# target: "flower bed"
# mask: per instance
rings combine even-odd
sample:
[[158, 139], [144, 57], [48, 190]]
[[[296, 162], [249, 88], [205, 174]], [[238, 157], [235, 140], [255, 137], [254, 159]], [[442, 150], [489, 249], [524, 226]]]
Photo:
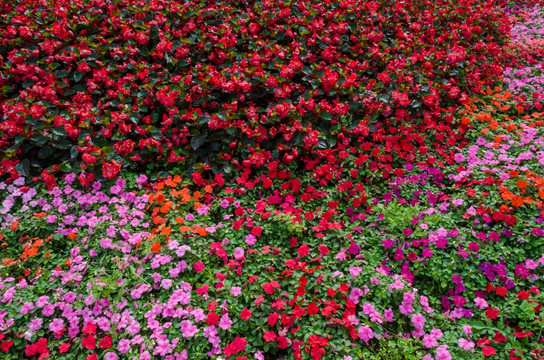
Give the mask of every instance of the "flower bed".
[[[544, 115], [538, 88], [518, 87], [523, 75], [537, 76], [540, 41], [530, 35], [539, 32], [541, 8], [517, 1], [503, 14], [500, 1], [391, 1], [271, 2], [255, 3], [239, 2], [141, 3], [132, 0], [105, 4], [99, 1], [63, 3], [54, 14], [41, 3], [3, 4], [1, 50], [9, 55], [0, 58], [3, 120], [0, 124], [5, 182], [0, 182], [0, 359], [127, 359], [260, 359], [414, 359], [437, 360], [497, 358], [515, 360], [544, 358], [542, 315], [544, 271], [544, 170]], [[507, 83], [488, 87], [502, 72], [502, 59], [516, 59], [503, 75]], [[515, 23], [512, 41], [503, 49], [509, 19]]]
[[[205, 163], [217, 172], [234, 167], [257, 168], [273, 159], [289, 161], [306, 156], [322, 158], [321, 152], [347, 141], [378, 163], [392, 163], [368, 151], [376, 145], [400, 158], [412, 157], [421, 145], [415, 138], [430, 127], [451, 129], [448, 118], [437, 123], [436, 119], [501, 74], [501, 45], [507, 36], [508, 22], [500, 7], [501, 1], [406, 1], [401, 5], [392, 0], [360, 1], [301, 2], [267, 1], [258, 6], [243, 2], [212, 3], [205, 1], [144, 3], [132, 0], [108, 5], [104, 1], [54, 3], [55, 11], [40, 2], [28, 0], [15, 5], [3, 4], [0, 50], [4, 55], [0, 60], [0, 101], [3, 117], [0, 125], [1, 175], [14, 177], [31, 174], [69, 172], [99, 168], [107, 179], [116, 176], [121, 166], [135, 170], [155, 169], [154, 161], [160, 161], [164, 168]], [[407, 140], [401, 149], [391, 149], [399, 140], [399, 134]]]

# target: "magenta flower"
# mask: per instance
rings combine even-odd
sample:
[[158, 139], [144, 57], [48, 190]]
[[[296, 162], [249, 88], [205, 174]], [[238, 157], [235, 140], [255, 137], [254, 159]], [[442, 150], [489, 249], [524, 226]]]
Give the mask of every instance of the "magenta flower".
[[359, 338], [368, 343], [370, 339], [374, 338], [374, 333], [372, 329], [367, 325], [366, 325], [359, 327], [358, 332]]

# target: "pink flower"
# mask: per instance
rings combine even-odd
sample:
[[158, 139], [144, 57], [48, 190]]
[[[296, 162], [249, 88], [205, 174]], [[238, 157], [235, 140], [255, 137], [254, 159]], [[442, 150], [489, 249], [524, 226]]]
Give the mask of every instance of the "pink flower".
[[423, 329], [426, 320], [424, 316], [421, 314], [416, 314], [411, 317], [412, 324], [413, 323], [417, 330], [418, 329]]
[[117, 349], [120, 352], [124, 354], [128, 352], [130, 349], [130, 340], [126, 339], [121, 339], [119, 342]]
[[62, 319], [56, 318], [50, 323], [49, 328], [49, 330], [55, 333], [60, 331], [64, 329], [64, 322]]
[[104, 355], [104, 360], [118, 360], [118, 355], [112, 352], [109, 352]]
[[462, 199], [454, 199], [453, 201], [452, 199], [452, 204], [456, 207], [457, 207], [463, 204], [464, 200]]
[[241, 293], [241, 287], [233, 286], [232, 288], [231, 286], [230, 294], [236, 297], [240, 295]]
[[467, 325], [463, 326], [463, 332], [468, 335], [471, 334], [472, 330], [471, 326], [470, 325]]
[[384, 316], [386, 321], [389, 322], [393, 321], [394, 315], [392, 309], [386, 309], [384, 312]]
[[180, 330], [182, 334], [183, 337], [186, 338], [193, 337], [199, 331], [197, 327], [194, 325], [188, 320], [185, 320], [180, 323]]
[[471, 350], [473, 347], [474, 349], [475, 344], [469, 340], [463, 339], [465, 338], [460, 338], [458, 342], [459, 347], [463, 348], [465, 350]]
[[441, 345], [437, 348], [436, 353], [436, 360], [450, 360], [453, 358], [447, 349], [449, 347], [446, 345]]
[[351, 276], [355, 277], [359, 275], [363, 269], [361, 268], [363, 267], [350, 267], [349, 269]]
[[34, 306], [32, 302], [25, 302], [21, 308], [20, 310], [20, 314], [24, 315], [26, 314], [34, 308]]
[[251, 246], [255, 244], [256, 242], [256, 237], [254, 235], [250, 234], [248, 234], [247, 236], [246, 234], [245, 241], [246, 243]]
[[245, 254], [244, 249], [240, 248], [241, 247], [236, 247], [235, 251], [234, 252], [234, 257], [236, 260], [240, 260], [243, 259]]
[[460, 153], [456, 153], [454, 156], [454, 160], [459, 163], [459, 162], [463, 162], [465, 160], [465, 156], [464, 155]]
[[366, 325], [359, 327], [358, 332], [359, 338], [368, 343], [370, 339], [374, 338], [374, 333], [372, 329], [367, 325]]
[[437, 342], [435, 338], [431, 335], [427, 334], [425, 334], [422, 341], [425, 347], [430, 348], [437, 346]]
[[443, 337], [443, 334], [441, 330], [436, 328], [433, 328], [431, 332], [431, 336], [435, 338], [435, 339], [439, 339], [439, 338]]
[[221, 318], [218, 325], [220, 325], [218, 326], [224, 330], [230, 329], [229, 328], [231, 327], [233, 323], [230, 319], [227, 313], [221, 317]]
[[488, 304], [483, 298], [477, 297], [474, 300], [475, 304], [478, 308], [483, 309], [488, 307]]

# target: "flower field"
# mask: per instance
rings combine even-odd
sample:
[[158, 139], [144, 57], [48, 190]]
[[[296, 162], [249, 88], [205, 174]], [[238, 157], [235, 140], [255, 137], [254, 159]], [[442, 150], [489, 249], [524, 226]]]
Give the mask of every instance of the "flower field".
[[64, 1], [28, 0], [0, 5], [0, 359], [152, 360], [400, 359], [544, 359], [544, 73], [544, 5], [534, 1], [472, 0], [212, 1]]

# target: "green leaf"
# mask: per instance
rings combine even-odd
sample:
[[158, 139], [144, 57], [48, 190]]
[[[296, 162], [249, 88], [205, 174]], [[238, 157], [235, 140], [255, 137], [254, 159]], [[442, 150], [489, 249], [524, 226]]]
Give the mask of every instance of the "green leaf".
[[55, 72], [54, 75], [57, 78], [64, 78], [69, 76], [70, 72], [71, 71], [63, 70], [59, 70]]
[[139, 120], [139, 114], [135, 112], [129, 115], [129, 118], [134, 124], [138, 124]]
[[35, 82], [29, 79], [26, 79], [23, 83], [22, 85], [24, 89], [31, 87], [35, 84]]
[[74, 80], [76, 83], [80, 81], [83, 77], [85, 74], [81, 72], [77, 71], [75, 71], [73, 76]]
[[53, 154], [53, 149], [49, 146], [45, 146], [41, 148], [38, 153], [38, 158], [41, 159], [45, 159], [49, 157]]
[[46, 136], [40, 133], [35, 133], [32, 137], [31, 141], [32, 140], [37, 146], [42, 146], [46, 144], [49, 140], [50, 139]]
[[322, 113], [321, 113], [320, 117], [325, 120], [327, 121], [331, 121], [332, 119], [332, 114], [328, 112], [324, 112]]
[[29, 175], [30, 168], [30, 164], [28, 159], [25, 159], [20, 163], [15, 166], [17, 173], [25, 177]]
[[198, 118], [197, 123], [200, 125], [202, 125], [207, 123], [212, 119], [208, 116], [202, 116]]
[[63, 139], [59, 141], [54, 143], [53, 146], [58, 149], [65, 150], [69, 149], [71, 145], [72, 144], [70, 140], [66, 139]]
[[68, 135], [64, 127], [58, 126], [60, 127], [57, 127], [53, 128], [52, 133], [57, 136], [62, 137], [66, 137]]
[[205, 142], [207, 137], [206, 133], [202, 135], [193, 137], [191, 140], [191, 145], [194, 150], [196, 150], [202, 146]]

